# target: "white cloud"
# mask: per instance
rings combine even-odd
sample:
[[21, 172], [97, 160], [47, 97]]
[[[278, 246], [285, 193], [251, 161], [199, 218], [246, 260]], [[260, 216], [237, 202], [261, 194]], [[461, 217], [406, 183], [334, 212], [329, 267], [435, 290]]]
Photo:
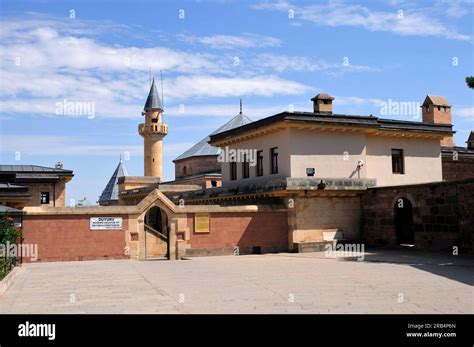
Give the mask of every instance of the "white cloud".
[[310, 90], [310, 87], [300, 83], [282, 79], [276, 76], [235, 77], [219, 77], [204, 75], [195, 75], [193, 76], [179, 76], [174, 79], [167, 88], [171, 97], [176, 98], [188, 99], [191, 97], [226, 97], [248, 95], [271, 96], [277, 94], [291, 95], [294, 94], [300, 94]]
[[224, 49], [245, 48], [268, 47], [275, 47], [281, 45], [281, 40], [277, 38], [273, 37], [254, 34], [249, 33], [245, 33], [239, 36], [233, 35], [221, 35], [199, 36], [182, 34], [178, 35], [178, 38], [187, 43], [197, 43], [208, 46], [215, 49]]
[[474, 108], [473, 106], [470, 106], [466, 107], [453, 107], [453, 114], [467, 119], [467, 120], [474, 121]]
[[279, 72], [288, 71], [306, 72], [323, 71], [330, 74], [335, 74], [349, 72], [358, 72], [379, 71], [378, 68], [362, 65], [344, 64], [342, 60], [340, 63], [330, 63], [324, 60], [305, 56], [293, 56], [269, 54], [261, 54], [252, 60], [252, 65], [267, 69], [272, 69]]
[[19, 152], [23, 155], [38, 156], [62, 155], [67, 156], [87, 155], [90, 156], [112, 156], [116, 157], [121, 153], [127, 152], [131, 155], [142, 155], [143, 150], [143, 146], [125, 145], [117, 145], [93, 144], [80, 142], [81, 140], [73, 137], [63, 136], [35, 135], [2, 135], [2, 153], [12, 153]]
[[25, 33], [21, 40], [9, 43], [0, 51], [0, 58], [5, 66], [13, 66], [23, 70], [28, 70], [41, 68], [58, 69], [94, 69], [110, 71], [117, 71], [134, 70], [147, 71], [151, 68], [154, 72], [160, 69], [186, 73], [198, 70], [205, 70], [211, 72], [221, 71], [218, 61], [205, 54], [197, 53], [188, 53], [163, 47], [143, 48], [114, 46], [98, 42], [91, 38], [61, 35], [58, 31], [50, 27], [40, 27]]
[[399, 8], [404, 12], [399, 14], [399, 10], [387, 11], [380, 11], [372, 10], [365, 6], [341, 1], [330, 1], [324, 4], [304, 5], [294, 5], [288, 2], [268, 3], [262, 3], [254, 6], [255, 9], [266, 10], [274, 10], [286, 12], [290, 10], [294, 11], [295, 19], [308, 21], [316, 25], [322, 26], [339, 27], [337, 26], [360, 27], [370, 31], [374, 31], [390, 32], [401, 35], [424, 36], [428, 36], [443, 37], [447, 39], [467, 41], [471, 39], [470, 35], [460, 33], [444, 24], [437, 18], [428, 14], [430, 12], [425, 9]]
[[336, 104], [336, 103], [340, 105], [352, 105], [357, 107], [366, 106], [380, 107], [383, 102], [387, 102], [384, 100], [376, 98], [364, 98], [353, 96], [336, 96], [335, 99], [334, 103]]
[[[120, 154], [134, 156], [143, 156], [143, 147], [140, 145], [118, 145], [98, 144], [93, 139], [91, 143], [85, 143], [83, 139], [66, 136], [30, 135], [26, 136], [22, 135], [2, 135], [1, 141], [2, 155], [5, 159], [10, 154], [12, 159], [17, 151], [23, 156], [88, 156], [111, 157], [118, 157]], [[191, 147], [195, 143], [189, 142], [179, 142], [177, 143], [166, 143], [163, 154], [165, 158], [170, 157], [176, 157]]]
[[[184, 105], [184, 108], [180, 109], [179, 105], [171, 107], [169, 112], [174, 117], [195, 117], [199, 116], [214, 117], [224, 117], [229, 118], [237, 115], [239, 111], [239, 105], [237, 104], [200, 104]], [[258, 119], [258, 118], [270, 116], [281, 112], [288, 111], [292, 106], [294, 110], [302, 110], [309, 109], [313, 106], [308, 99], [308, 104], [302, 104], [300, 103], [291, 105], [287, 104], [267, 105], [260, 105], [246, 104], [244, 99], [243, 108], [243, 114], [254, 120]], [[219, 120], [210, 128], [215, 129], [222, 125], [222, 120]]]
[[[56, 103], [64, 100], [90, 102], [94, 103], [97, 117], [134, 117], [140, 113], [148, 91], [148, 71], [150, 67], [154, 71], [164, 70], [165, 84], [165, 105], [184, 101], [190, 98], [201, 98], [257, 95], [264, 96], [300, 94], [310, 88], [306, 85], [269, 74], [265, 71], [246, 71], [245, 74], [237, 75], [237, 69], [221, 55], [195, 52], [191, 53], [165, 47], [153, 47], [149, 48], [127, 47], [106, 44], [86, 35], [92, 35], [92, 30], [90, 26], [86, 28], [77, 21], [67, 27], [63, 22], [47, 21], [25, 21], [5, 20], [0, 37], [3, 46], [0, 52], [0, 72], [2, 76], [0, 109], [3, 113], [2, 117], [24, 113], [33, 114], [54, 115]], [[279, 44], [276, 39], [264, 37], [268, 44]], [[259, 36], [246, 34], [247, 39], [257, 41]]]

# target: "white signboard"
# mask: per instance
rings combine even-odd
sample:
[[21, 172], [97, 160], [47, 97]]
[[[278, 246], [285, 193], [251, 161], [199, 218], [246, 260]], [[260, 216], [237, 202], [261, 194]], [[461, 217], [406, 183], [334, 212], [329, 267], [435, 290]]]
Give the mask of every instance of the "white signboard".
[[91, 217], [90, 220], [90, 229], [93, 230], [107, 230], [122, 229], [122, 217]]

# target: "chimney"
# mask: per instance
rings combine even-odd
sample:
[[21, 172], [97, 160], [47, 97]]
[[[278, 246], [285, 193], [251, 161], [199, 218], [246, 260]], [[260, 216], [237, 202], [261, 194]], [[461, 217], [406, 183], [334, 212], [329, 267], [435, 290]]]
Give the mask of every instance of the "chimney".
[[[433, 124], [445, 124], [452, 125], [451, 106], [446, 99], [442, 96], [437, 96], [427, 95], [422, 105], [422, 119], [424, 123]], [[441, 146], [450, 147], [454, 147], [453, 137], [454, 136], [450, 135], [441, 140]]]
[[335, 98], [325, 93], [320, 93], [311, 99], [312, 102], [313, 100], [313, 105], [314, 113], [325, 114], [331, 115], [333, 113], [332, 106], [332, 102]]
[[55, 165], [55, 168], [58, 169], [63, 169], [63, 162], [62, 164], [59, 160]]

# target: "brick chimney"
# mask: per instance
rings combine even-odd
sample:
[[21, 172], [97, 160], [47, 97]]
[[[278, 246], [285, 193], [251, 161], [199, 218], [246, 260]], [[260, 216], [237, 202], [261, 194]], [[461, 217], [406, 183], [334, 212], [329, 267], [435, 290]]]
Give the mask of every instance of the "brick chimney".
[[330, 114], [329, 115], [333, 113], [332, 104], [333, 99], [335, 98], [325, 93], [320, 93], [311, 99], [312, 102], [313, 100], [313, 105], [314, 113], [326, 114]]
[[[442, 96], [437, 96], [427, 95], [422, 105], [422, 119], [424, 123], [435, 124], [447, 124], [452, 125], [451, 106], [446, 99]], [[441, 146], [452, 147], [454, 146], [453, 137], [454, 136], [450, 135], [441, 140]]]

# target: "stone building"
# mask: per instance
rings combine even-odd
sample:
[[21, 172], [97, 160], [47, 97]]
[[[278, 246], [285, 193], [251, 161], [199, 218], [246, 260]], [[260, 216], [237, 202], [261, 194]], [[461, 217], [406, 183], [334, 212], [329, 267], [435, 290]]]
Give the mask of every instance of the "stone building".
[[474, 132], [471, 131], [470, 135], [468, 138], [466, 147], [458, 146], [443, 146], [441, 150], [442, 154], [443, 180], [450, 181], [474, 178]]
[[[168, 182], [162, 181], [162, 140], [169, 128], [163, 123], [163, 110], [153, 82], [144, 109], [145, 122], [139, 125], [139, 134], [144, 137], [144, 176], [115, 176], [108, 192], [118, 191], [118, 202], [108, 206], [75, 208], [69, 207], [27, 207], [25, 222], [25, 242], [39, 244], [40, 260], [72, 260], [126, 258], [143, 260], [160, 257], [179, 259], [185, 256], [279, 252], [301, 252], [322, 249], [327, 243], [341, 242], [363, 243], [371, 246], [394, 247], [405, 244], [424, 249], [450, 249], [457, 245], [464, 253], [474, 250], [474, 200], [473, 179], [449, 181], [443, 171], [448, 162], [444, 159], [447, 153], [462, 152], [454, 146], [450, 104], [443, 97], [427, 96], [422, 106], [423, 122], [403, 121], [333, 112], [334, 98], [327, 94], [319, 94], [312, 98], [313, 112], [283, 112], [252, 122], [239, 115], [175, 160], [176, 180]], [[469, 170], [472, 140], [464, 152], [463, 170]], [[208, 174], [222, 177], [222, 186], [207, 185]], [[455, 173], [461, 166], [452, 166]]]
[[438, 118], [429, 117], [424, 113], [423, 122], [399, 121], [368, 116], [333, 114], [331, 103], [320, 102], [335, 99], [325, 94], [318, 94], [313, 100], [314, 112], [283, 112], [231, 130], [211, 135], [210, 143], [228, 152], [248, 153], [249, 157], [255, 157], [254, 164], [247, 160], [228, 161], [222, 164], [223, 182], [224, 187], [265, 184], [272, 180], [291, 178], [319, 178], [370, 179], [376, 181], [376, 186], [398, 185], [442, 181], [442, 171], [440, 142], [452, 137], [453, 131], [450, 122], [450, 114], [447, 110], [438, 124]]
[[98, 201], [99, 205], [103, 206], [118, 205], [118, 191], [119, 187], [118, 182], [119, 178], [128, 176], [128, 173], [121, 159], [120, 159], [119, 163], [116, 168], [103, 191]]
[[54, 168], [34, 165], [0, 165], [0, 204], [11, 207], [20, 209], [26, 206], [65, 206], [66, 190], [66, 183], [72, 179], [74, 171], [63, 169], [63, 163], [58, 162]]
[[195, 184], [199, 185], [204, 189], [221, 186], [221, 164], [218, 160], [220, 149], [209, 144], [210, 136], [215, 134], [233, 129], [252, 122], [253, 121], [242, 113], [242, 105], [240, 113], [236, 116], [207, 136], [173, 160], [175, 167], [175, 180], [169, 184]]

